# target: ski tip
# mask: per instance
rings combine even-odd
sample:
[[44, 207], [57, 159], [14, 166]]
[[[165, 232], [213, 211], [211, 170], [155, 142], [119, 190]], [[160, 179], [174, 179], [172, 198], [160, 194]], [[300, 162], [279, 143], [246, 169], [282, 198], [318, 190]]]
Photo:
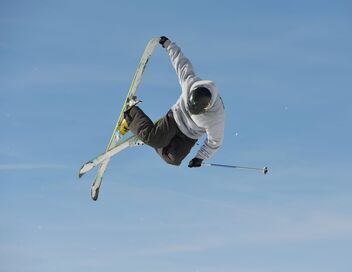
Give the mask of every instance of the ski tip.
[[80, 178], [87, 172], [82, 171], [84, 166], [85, 165], [81, 166], [80, 170], [79, 171], [78, 177]]
[[95, 165], [94, 165], [93, 161], [90, 161], [82, 165], [79, 171], [79, 178], [81, 178], [85, 173], [89, 171], [93, 168], [94, 168]]
[[91, 197], [93, 201], [97, 201], [99, 193], [99, 188], [96, 188], [96, 190], [93, 186], [91, 189]]

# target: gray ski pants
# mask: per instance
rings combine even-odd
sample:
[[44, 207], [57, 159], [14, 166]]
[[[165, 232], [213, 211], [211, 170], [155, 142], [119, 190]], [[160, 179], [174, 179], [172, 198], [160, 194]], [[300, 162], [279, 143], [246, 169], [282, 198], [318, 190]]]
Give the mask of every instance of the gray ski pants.
[[137, 136], [142, 141], [146, 144], [154, 148], [161, 158], [169, 164], [174, 165], [180, 165], [182, 161], [189, 153], [197, 141], [196, 139], [192, 139], [184, 135], [179, 129], [174, 119], [172, 111], [170, 109], [167, 114], [154, 124], [150, 118], [136, 105], [129, 110], [125, 112], [125, 118], [131, 132]]

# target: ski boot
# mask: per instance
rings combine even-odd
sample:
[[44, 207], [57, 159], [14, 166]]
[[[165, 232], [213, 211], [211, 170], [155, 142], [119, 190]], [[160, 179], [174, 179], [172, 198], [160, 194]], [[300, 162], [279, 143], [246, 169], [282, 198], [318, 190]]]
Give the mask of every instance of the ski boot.
[[[136, 96], [132, 96], [132, 97], [127, 99], [126, 106], [126, 110], [123, 112], [125, 113], [131, 109], [131, 108], [135, 106], [141, 102], [142, 102], [141, 100], [137, 100], [137, 98]], [[125, 135], [129, 130], [129, 128], [126, 119], [124, 118], [121, 123], [118, 129], [121, 135]]]

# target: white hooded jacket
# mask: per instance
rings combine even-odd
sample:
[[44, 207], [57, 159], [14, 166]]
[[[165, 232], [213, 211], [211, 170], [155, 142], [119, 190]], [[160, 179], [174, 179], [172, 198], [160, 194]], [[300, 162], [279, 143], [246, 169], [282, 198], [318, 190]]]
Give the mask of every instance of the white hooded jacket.
[[[196, 76], [191, 63], [183, 54], [179, 47], [175, 43], [171, 42], [166, 48], [181, 85], [182, 93], [175, 105], [173, 105], [172, 109], [175, 120], [181, 132], [190, 138], [195, 139], [199, 139], [205, 132], [208, 136], [195, 157], [205, 160], [207, 159], [216, 152], [218, 148], [222, 145], [224, 133], [224, 120], [225, 116], [223, 103], [214, 82], [207, 80], [203, 80]], [[209, 108], [205, 113], [197, 115], [191, 115], [187, 108], [187, 102], [190, 91], [201, 86], [207, 88], [211, 93], [212, 96]]]

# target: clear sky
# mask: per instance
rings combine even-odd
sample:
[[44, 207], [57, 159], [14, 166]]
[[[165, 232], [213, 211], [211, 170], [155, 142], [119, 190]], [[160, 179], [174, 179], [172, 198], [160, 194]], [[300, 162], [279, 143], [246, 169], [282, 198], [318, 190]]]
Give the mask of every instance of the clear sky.
[[[177, 272], [181, 271], [204, 272], [240, 271], [244, 272], [351, 271], [352, 233], [352, 111], [351, 106], [352, 94], [352, 6], [351, 1], [120, 1], [3, 1], [0, 7], [0, 272], [72, 272], [109, 271]], [[197, 146], [180, 167], [170, 166], [161, 161], [153, 150], [145, 146], [126, 150], [111, 160], [97, 202], [90, 200], [90, 188], [94, 170], [78, 181], [77, 175], [80, 165], [104, 150], [107, 144], [141, 54], [149, 38], [165, 35], [178, 44], [193, 63], [195, 70], [201, 78], [214, 80], [218, 86], [226, 106], [226, 128], [224, 145], [209, 162], [256, 166], [269, 166], [271, 172], [266, 176], [256, 172], [207, 167], [188, 169], [187, 163], [197, 151]], [[139, 96], [143, 101], [142, 107], [153, 119], [161, 116], [173, 105], [180, 93], [178, 82], [165, 50], [158, 46], [147, 67], [139, 89]]]

